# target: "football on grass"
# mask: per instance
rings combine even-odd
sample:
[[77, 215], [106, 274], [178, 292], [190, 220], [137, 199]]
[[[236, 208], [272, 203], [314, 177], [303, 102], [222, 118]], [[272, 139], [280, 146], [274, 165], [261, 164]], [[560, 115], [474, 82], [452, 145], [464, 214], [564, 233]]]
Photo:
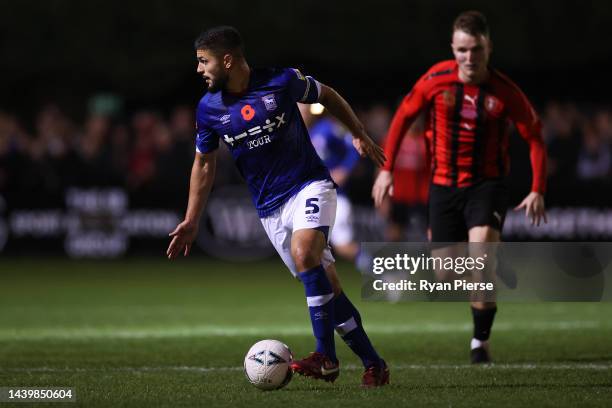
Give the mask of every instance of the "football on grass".
[[279, 341], [275, 340], [261, 340], [253, 345], [249, 350], [244, 359], [244, 369], [247, 379], [256, 387], [263, 390], [270, 390], [279, 389], [288, 384], [292, 376], [292, 371], [290, 366], [292, 361], [292, 355], [290, 350], [286, 345]]

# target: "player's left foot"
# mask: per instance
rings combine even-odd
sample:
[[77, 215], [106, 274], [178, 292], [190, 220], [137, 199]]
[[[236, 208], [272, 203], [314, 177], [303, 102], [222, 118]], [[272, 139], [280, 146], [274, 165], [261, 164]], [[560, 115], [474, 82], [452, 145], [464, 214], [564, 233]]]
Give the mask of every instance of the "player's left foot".
[[367, 368], [363, 374], [361, 388], [371, 388], [383, 386], [389, 384], [389, 377], [390, 375], [389, 370], [384, 360], [381, 360], [381, 363], [378, 365], [373, 365]]
[[328, 382], [334, 382], [337, 378], [339, 374], [339, 363], [331, 361], [326, 355], [318, 352], [313, 352], [307, 357], [301, 360], [294, 361], [291, 365], [293, 372], [306, 376], [312, 377], [316, 379], [322, 379]]

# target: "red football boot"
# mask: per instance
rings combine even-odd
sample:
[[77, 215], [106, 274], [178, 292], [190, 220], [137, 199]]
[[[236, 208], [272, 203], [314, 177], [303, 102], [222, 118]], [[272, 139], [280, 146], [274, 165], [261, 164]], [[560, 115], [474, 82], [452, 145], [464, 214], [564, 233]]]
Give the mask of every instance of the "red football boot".
[[294, 361], [291, 365], [293, 372], [306, 376], [324, 380], [333, 383], [337, 378], [339, 374], [339, 363], [332, 362], [328, 357], [321, 353], [317, 352], [312, 352], [309, 356], [301, 360]]
[[374, 365], [367, 368], [364, 373], [362, 379], [362, 388], [370, 388], [379, 387], [384, 385], [389, 384], [389, 379], [390, 373], [388, 368], [384, 360], [381, 360], [382, 364], [378, 366]]

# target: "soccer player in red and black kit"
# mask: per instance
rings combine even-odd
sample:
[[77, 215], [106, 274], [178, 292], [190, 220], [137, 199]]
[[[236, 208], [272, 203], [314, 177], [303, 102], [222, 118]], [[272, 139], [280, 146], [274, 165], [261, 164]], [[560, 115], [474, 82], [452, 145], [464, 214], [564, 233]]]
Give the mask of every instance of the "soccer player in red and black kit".
[[[387, 161], [375, 181], [372, 194], [377, 206], [388, 193], [393, 181], [392, 173], [403, 134], [420, 112], [426, 112], [432, 133], [431, 142], [432, 172], [429, 206], [429, 220], [433, 242], [499, 242], [507, 205], [508, 196], [504, 178], [509, 173], [508, 140], [508, 124], [512, 121], [522, 137], [529, 145], [532, 174], [531, 191], [515, 209], [523, 209], [533, 225], [546, 220], [543, 194], [546, 186], [546, 152], [541, 133], [541, 122], [523, 92], [507, 77], [489, 66], [489, 59], [492, 48], [486, 18], [478, 11], [469, 11], [461, 14], [454, 20], [451, 46], [455, 59], [441, 62], [433, 66], [416, 84], [400, 105], [392, 121], [386, 140], [385, 153]], [[471, 302], [474, 327], [474, 334], [471, 343], [471, 359], [473, 363], [490, 362], [490, 357], [488, 340], [496, 311], [496, 302], [473, 301]]]

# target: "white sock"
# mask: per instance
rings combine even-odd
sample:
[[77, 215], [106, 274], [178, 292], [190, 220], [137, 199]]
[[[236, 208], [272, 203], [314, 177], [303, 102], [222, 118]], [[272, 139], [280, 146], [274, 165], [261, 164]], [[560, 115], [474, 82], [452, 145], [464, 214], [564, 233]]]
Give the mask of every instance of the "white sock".
[[488, 340], [484, 341], [479, 340], [475, 338], [472, 338], [470, 346], [471, 346], [471, 350], [482, 347], [488, 347]]

